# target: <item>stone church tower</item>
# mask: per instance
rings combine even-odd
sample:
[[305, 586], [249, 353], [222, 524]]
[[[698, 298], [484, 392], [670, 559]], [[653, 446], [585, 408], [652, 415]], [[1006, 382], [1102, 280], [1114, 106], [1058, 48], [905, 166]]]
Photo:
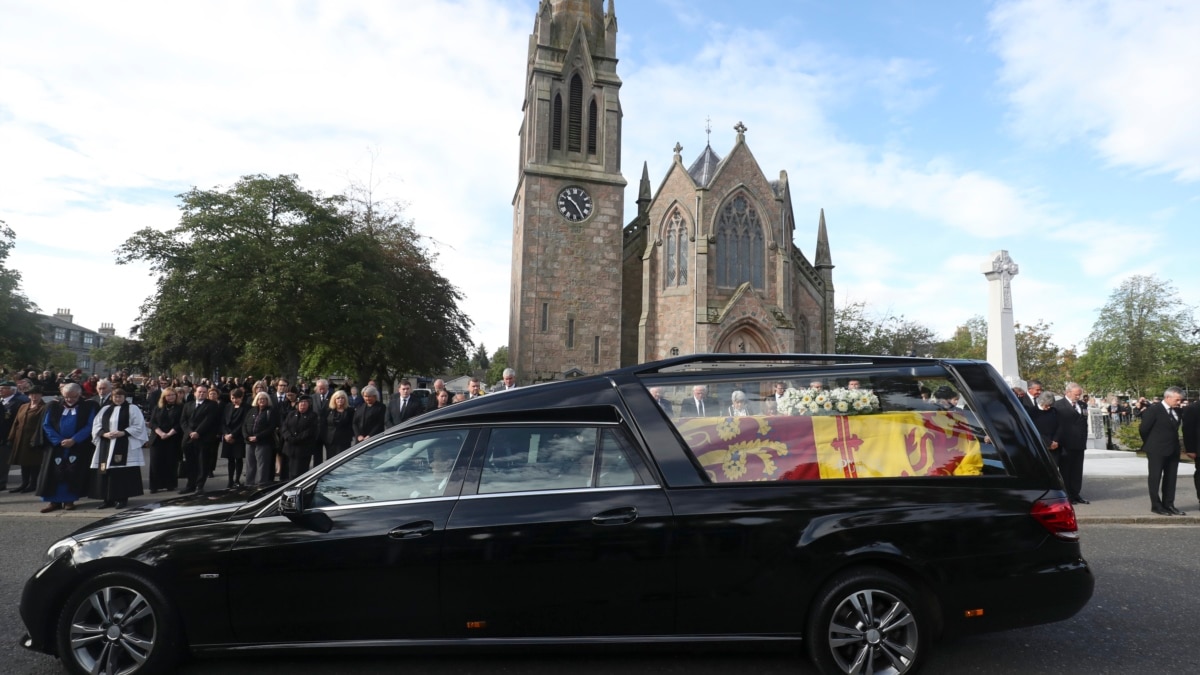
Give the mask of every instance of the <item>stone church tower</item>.
[[569, 378], [676, 355], [704, 352], [834, 352], [832, 267], [823, 210], [819, 219], [815, 261], [811, 263], [793, 243], [795, 227], [786, 171], [775, 181], [767, 180], [745, 141], [746, 127], [738, 122], [734, 147], [723, 160], [709, 146], [685, 169], [678, 143], [671, 168], [654, 194], [644, 164], [637, 199], [637, 217], [622, 228], [625, 181], [621, 173], [621, 111], [616, 63], [616, 20], [612, 1], [541, 0], [530, 41], [520, 143], [519, 177], [514, 202], [509, 357], [521, 383]]
[[541, 0], [530, 39], [520, 149], [518, 185], [514, 196], [513, 253], [510, 312], [509, 359], [523, 383], [598, 373], [620, 366], [621, 262], [625, 178], [620, 167], [621, 131], [620, 80], [616, 73], [616, 19], [611, 0], [605, 12], [603, 0]]

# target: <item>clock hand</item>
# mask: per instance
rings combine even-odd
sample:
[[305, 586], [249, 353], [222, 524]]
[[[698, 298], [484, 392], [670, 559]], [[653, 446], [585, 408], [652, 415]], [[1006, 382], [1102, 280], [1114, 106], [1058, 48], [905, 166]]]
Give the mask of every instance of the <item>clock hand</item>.
[[566, 195], [567, 200], [574, 206], [577, 213], [581, 218], [583, 214], [583, 210], [574, 199], [571, 195]]

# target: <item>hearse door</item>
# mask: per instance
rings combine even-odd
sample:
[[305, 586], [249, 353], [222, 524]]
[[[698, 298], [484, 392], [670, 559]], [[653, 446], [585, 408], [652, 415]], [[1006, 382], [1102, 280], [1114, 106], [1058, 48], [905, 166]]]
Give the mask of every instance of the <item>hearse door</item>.
[[443, 569], [443, 598], [448, 634], [467, 638], [665, 635], [674, 630], [675, 569], [671, 545], [672, 514], [667, 498], [645, 467], [620, 426], [518, 426], [494, 428], [480, 444], [467, 476], [464, 491], [447, 525]]

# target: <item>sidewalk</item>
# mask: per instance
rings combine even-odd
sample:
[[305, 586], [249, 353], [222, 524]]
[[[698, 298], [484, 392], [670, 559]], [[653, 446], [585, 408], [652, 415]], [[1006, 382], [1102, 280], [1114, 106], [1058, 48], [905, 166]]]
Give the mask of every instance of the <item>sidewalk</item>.
[[[1085, 454], [1082, 495], [1091, 502], [1075, 506], [1080, 525], [1108, 524], [1200, 525], [1200, 504], [1193, 484], [1194, 464], [1182, 463], [1179, 468], [1176, 507], [1186, 512], [1186, 516], [1162, 516], [1151, 513], [1147, 483], [1147, 460], [1130, 451], [1090, 449]], [[79, 501], [75, 511], [59, 511], [49, 514], [38, 513], [45, 504], [32, 493], [14, 494], [5, 491], [0, 494], [0, 516], [22, 516], [46, 518], [73, 518], [92, 520], [112, 514], [113, 510], [97, 510], [98, 501], [85, 498]], [[130, 508], [177, 497], [176, 490], [147, 494], [129, 499]], [[226, 486], [227, 474], [222, 460], [207, 485], [212, 491]], [[13, 471], [8, 478], [8, 487], [15, 487], [20, 482], [19, 471]]]

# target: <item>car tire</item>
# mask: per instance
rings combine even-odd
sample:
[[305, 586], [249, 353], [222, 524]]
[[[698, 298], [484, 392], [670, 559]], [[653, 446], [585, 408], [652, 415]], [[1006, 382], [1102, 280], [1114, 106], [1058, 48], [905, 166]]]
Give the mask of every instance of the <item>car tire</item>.
[[148, 675], [171, 672], [179, 657], [179, 632], [178, 623], [171, 605], [157, 585], [140, 574], [123, 572], [106, 572], [88, 580], [70, 594], [60, 614], [56, 630], [56, 639], [59, 657], [67, 671], [75, 674], [100, 673], [108, 675]]
[[811, 658], [819, 670], [826, 675], [861, 673], [868, 675], [898, 675], [915, 673], [923, 661], [931, 643], [932, 629], [922, 597], [912, 585], [890, 572], [873, 568], [864, 568], [844, 573], [830, 581], [818, 595], [807, 625], [806, 639]]

